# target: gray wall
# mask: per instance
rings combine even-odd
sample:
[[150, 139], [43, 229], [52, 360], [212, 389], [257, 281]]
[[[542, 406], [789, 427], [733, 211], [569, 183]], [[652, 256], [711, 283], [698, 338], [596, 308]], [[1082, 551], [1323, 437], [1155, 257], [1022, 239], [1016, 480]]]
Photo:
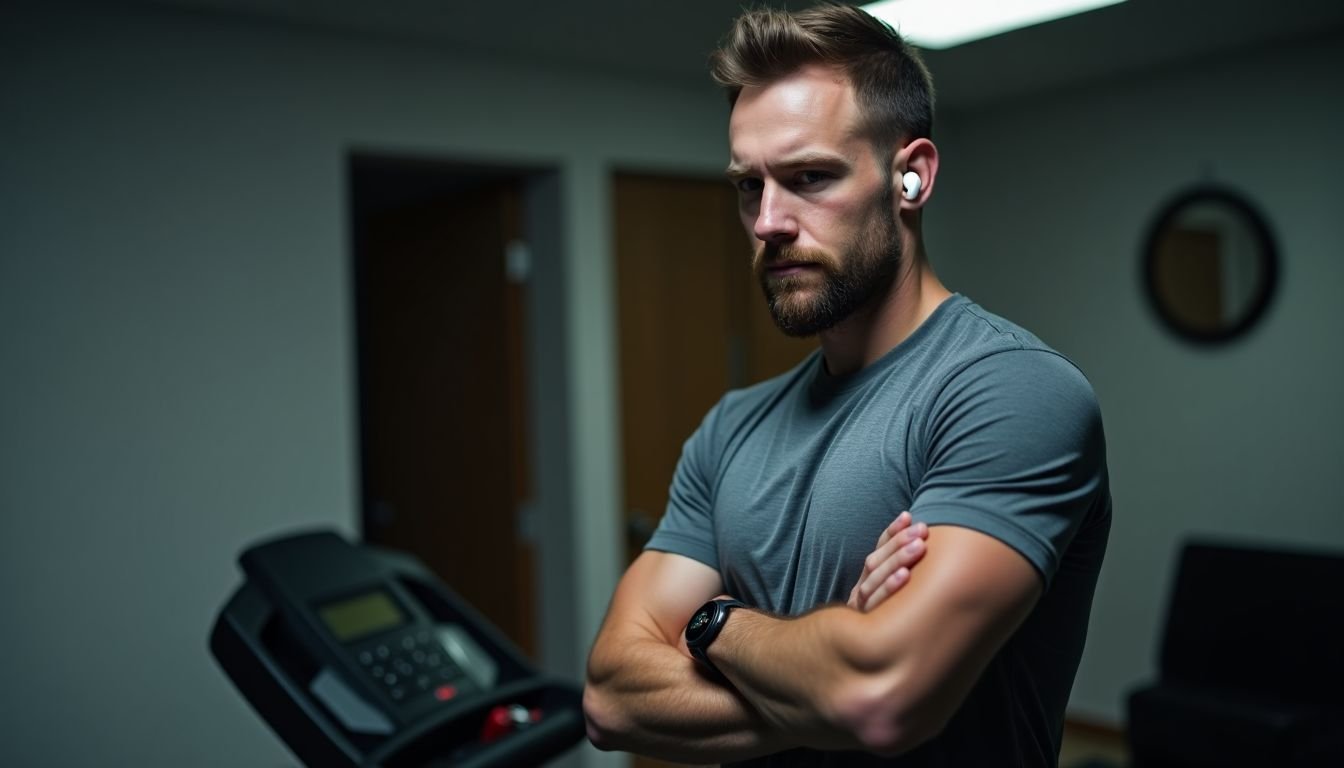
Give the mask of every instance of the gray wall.
[[[1344, 355], [1340, 354], [1344, 323], [1338, 307], [1344, 285], [1344, 146], [1344, 40], [1337, 36], [1287, 48], [1249, 51], [1215, 61], [950, 117], [938, 143], [945, 159], [929, 219], [931, 256], [947, 284], [1037, 332], [1083, 367], [1098, 392], [1105, 417], [1116, 517], [1094, 609], [1092, 629], [1071, 705], [1074, 714], [1120, 720], [1123, 692], [1152, 675], [1160, 623], [1178, 542], [1193, 535], [1344, 550]], [[1162, 202], [1184, 187], [1207, 179], [1241, 189], [1263, 210], [1277, 236], [1283, 261], [1279, 294], [1263, 324], [1243, 340], [1219, 349], [1192, 348], [1162, 330], [1139, 288], [1139, 254], [1145, 233]]]
[[613, 164], [717, 173], [724, 163], [723, 103], [710, 85], [678, 87], [560, 69], [459, 60], [430, 48], [164, 11], [5, 4], [0, 22], [0, 465], [0, 580], [7, 592], [0, 717], [6, 736], [0, 758], [7, 765], [275, 765], [287, 755], [213, 666], [205, 642], [214, 612], [238, 580], [233, 558], [246, 542], [303, 524], [356, 528], [355, 436], [345, 159], [352, 146], [556, 169], [533, 198], [560, 202], [533, 218], [562, 239], [537, 250], [560, 261], [541, 264], [548, 306], [562, 306], [564, 336], [535, 354], [546, 365], [563, 349], [565, 386], [537, 393], [542, 429], [554, 436], [560, 410], [573, 427], [560, 449], [569, 477], [542, 483], [566, 489], [567, 499], [546, 501], [573, 515], [572, 569], [545, 586], [568, 585], [574, 606], [564, 626], [547, 625], [548, 667], [576, 677], [618, 573], [616, 412], [607, 183]]
[[[461, 60], [430, 48], [165, 12], [9, 6], [0, 11], [0, 476], [0, 580], [7, 592], [0, 714], [7, 737], [0, 756], [7, 765], [281, 765], [289, 758], [209, 661], [204, 639], [215, 609], [238, 580], [232, 557], [254, 538], [308, 523], [355, 529], [355, 434], [343, 157], [354, 146], [556, 168], [542, 199], [561, 201], [544, 226], [560, 235], [547, 299], [564, 313], [562, 402], [539, 400], [547, 423], [567, 422], [563, 510], [573, 515], [574, 618], [547, 664], [574, 674], [616, 576], [619, 490], [607, 178], [613, 165], [717, 173], [724, 160], [722, 100], [710, 90], [539, 67]], [[1028, 325], [1079, 361], [1097, 386], [1107, 418], [1118, 518], [1075, 700], [1078, 712], [1116, 719], [1122, 690], [1147, 676], [1173, 547], [1186, 531], [1219, 531], [1275, 541], [1344, 546], [1339, 511], [1341, 363], [1337, 348], [1341, 229], [1340, 54], [1326, 42], [1314, 47], [1236, 59], [943, 120], [944, 171], [929, 219], [931, 251], [949, 285]], [[1147, 314], [1136, 286], [1137, 242], [1157, 202], [1206, 170], [1252, 191], [1273, 221], [1286, 256], [1283, 289], [1266, 325], [1244, 343], [1219, 351], [1196, 351], [1166, 337]]]

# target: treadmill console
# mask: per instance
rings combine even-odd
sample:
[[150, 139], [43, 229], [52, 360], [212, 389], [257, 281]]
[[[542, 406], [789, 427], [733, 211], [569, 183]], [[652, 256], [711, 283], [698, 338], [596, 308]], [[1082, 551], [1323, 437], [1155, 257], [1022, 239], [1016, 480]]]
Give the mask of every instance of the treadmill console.
[[373, 767], [510, 766], [539, 764], [573, 746], [584, 734], [579, 687], [541, 676], [502, 634], [419, 563], [407, 555], [354, 545], [329, 530], [286, 536], [250, 547], [238, 559], [246, 579], [221, 610], [209, 639], [213, 656], [248, 701], [297, 756], [309, 766]]

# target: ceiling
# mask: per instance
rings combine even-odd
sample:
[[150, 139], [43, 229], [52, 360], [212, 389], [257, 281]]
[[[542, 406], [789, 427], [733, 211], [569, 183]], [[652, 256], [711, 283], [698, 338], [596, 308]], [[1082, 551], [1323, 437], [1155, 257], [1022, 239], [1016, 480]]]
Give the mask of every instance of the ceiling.
[[[418, 42], [466, 54], [504, 56], [523, 61], [601, 70], [611, 73], [705, 82], [705, 59], [740, 8], [751, 0], [665, 0], [659, 3], [606, 0], [483, 2], [436, 0], [142, 0], [194, 10], [262, 17], [296, 24]], [[1115, 6], [926, 55], [938, 89], [940, 110], [971, 109], [1025, 94], [1075, 86], [1138, 71], [1159, 69], [1186, 61], [1344, 31], [1344, 1], [1324, 0], [1130, 0]], [[796, 9], [813, 4], [811, 0], [766, 0], [766, 4]]]

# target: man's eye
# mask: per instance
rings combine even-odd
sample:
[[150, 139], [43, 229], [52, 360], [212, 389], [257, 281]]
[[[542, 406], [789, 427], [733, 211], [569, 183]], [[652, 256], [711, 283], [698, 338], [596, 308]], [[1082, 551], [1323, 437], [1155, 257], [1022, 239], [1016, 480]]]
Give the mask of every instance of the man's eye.
[[746, 193], [753, 193], [759, 191], [762, 187], [761, 179], [749, 178], [744, 178], [736, 181], [736, 186], [739, 192]]
[[822, 171], [806, 170], [798, 173], [796, 177], [799, 184], [804, 185], [812, 185], [820, 183], [831, 178], [830, 174]]

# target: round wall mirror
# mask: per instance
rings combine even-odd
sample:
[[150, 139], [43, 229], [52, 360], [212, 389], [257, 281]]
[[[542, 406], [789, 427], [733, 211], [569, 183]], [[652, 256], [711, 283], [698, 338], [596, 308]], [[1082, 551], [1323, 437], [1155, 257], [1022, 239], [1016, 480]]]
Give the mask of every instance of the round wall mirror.
[[1192, 342], [1223, 343], [1244, 334], [1262, 317], [1274, 293], [1278, 270], [1276, 249], [1266, 221], [1243, 196], [1226, 188], [1204, 186], [1183, 192], [1161, 209], [1148, 235], [1144, 253], [1144, 288], [1158, 316], [1171, 331]]

